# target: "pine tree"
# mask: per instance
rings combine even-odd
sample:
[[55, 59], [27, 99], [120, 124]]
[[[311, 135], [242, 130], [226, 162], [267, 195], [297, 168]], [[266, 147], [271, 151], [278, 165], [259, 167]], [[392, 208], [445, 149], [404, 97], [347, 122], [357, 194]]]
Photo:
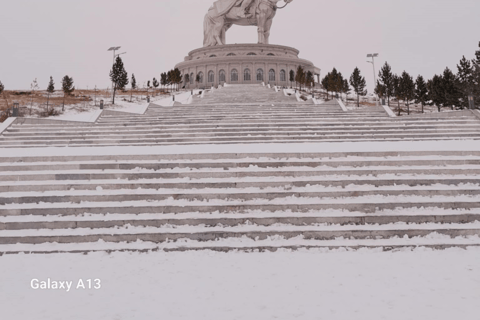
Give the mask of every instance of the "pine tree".
[[322, 79], [321, 83], [323, 88], [326, 92], [327, 96], [327, 101], [329, 98], [329, 85], [330, 87], [329, 80], [329, 74], [328, 74]]
[[374, 92], [380, 99], [383, 99], [384, 95], [385, 97], [386, 90], [385, 86], [377, 80], [377, 83]]
[[391, 83], [392, 87], [391, 96], [395, 98], [397, 101], [397, 108], [398, 116], [402, 115], [401, 114], [400, 100], [403, 98], [403, 88], [402, 84], [403, 84], [400, 77], [394, 74], [392, 74], [392, 81]]
[[290, 70], [289, 75], [289, 80], [291, 83], [291, 88], [293, 85], [294, 80], [295, 82], [295, 72], [292, 70]]
[[137, 85], [135, 76], [136, 75], [132, 74], [131, 83], [131, 87], [133, 90], [137, 89]]
[[403, 100], [405, 103], [407, 107], [407, 114], [410, 115], [409, 104], [410, 106], [410, 101], [414, 99], [415, 95], [415, 84], [412, 77], [405, 71], [404, 71], [400, 80], [402, 89], [402, 92], [401, 92]]
[[298, 66], [296, 74], [295, 81], [297, 84], [297, 86], [300, 85], [300, 92], [302, 89], [302, 85], [305, 81], [306, 75], [305, 77], [305, 72], [302, 66]]
[[64, 111], [65, 101], [65, 97], [71, 95], [75, 89], [75, 88], [73, 85], [73, 78], [72, 78], [67, 75], [62, 79], [62, 89], [64, 93], [63, 105], [62, 106], [62, 111]]
[[351, 89], [349, 83], [347, 79], [344, 79], [343, 84], [343, 94], [344, 92], [346, 97], [345, 101], [348, 105], [348, 95], [351, 91]]
[[132, 102], [133, 98], [133, 90], [136, 90], [137, 88], [136, 78], [135, 77], [133, 73], [132, 72], [131, 85], [131, 98], [130, 102]]
[[460, 103], [459, 99], [461, 94], [458, 88], [458, 82], [455, 76], [451, 70], [447, 67], [444, 71], [442, 78], [443, 78], [443, 91], [445, 96], [444, 103], [445, 101], [445, 106], [449, 107], [453, 110], [455, 105], [459, 107]]
[[415, 103], [420, 103], [422, 107], [422, 113], [424, 113], [424, 107], [426, 104], [428, 97], [428, 89], [424, 79], [421, 75], [419, 75], [416, 80], [415, 97]]
[[47, 99], [47, 116], [49, 112], [49, 110], [48, 112], [49, 102], [49, 96], [54, 93], [55, 90], [53, 78], [51, 76], [50, 79], [47, 89], [47, 94], [48, 92]]
[[388, 104], [390, 107], [390, 98], [393, 94], [394, 89], [393, 84], [393, 75], [391, 69], [391, 67], [386, 61], [385, 64], [381, 69], [379, 73], [379, 78], [380, 82], [385, 89], [385, 94], [387, 98]]
[[361, 76], [361, 73], [357, 66], [353, 72], [350, 78], [350, 83], [352, 86], [357, 96], [357, 107], [359, 107], [359, 98], [360, 96], [364, 96], [367, 94], [365, 78]]
[[458, 89], [462, 96], [461, 99], [461, 105], [464, 109], [469, 107], [468, 96], [473, 93], [475, 87], [474, 78], [474, 67], [472, 63], [463, 56], [460, 62], [457, 66], [458, 71], [457, 76]]
[[344, 80], [342, 74], [339, 72], [334, 68], [336, 74], [335, 75], [333, 78], [333, 80], [335, 91], [336, 93], [340, 93], [343, 92], [343, 86]]
[[[4, 93], [5, 88], [1, 81], [0, 82], [0, 96], [3, 92]], [[5, 96], [4, 94], [4, 98], [6, 102], [7, 106], [8, 109], [8, 101]]]
[[166, 80], [167, 86], [171, 86], [173, 83], [173, 71], [171, 70], [167, 72], [167, 75]]
[[429, 94], [429, 98], [431, 102], [431, 104], [437, 106], [438, 112], [440, 112], [442, 107], [445, 105], [445, 96], [443, 86], [443, 79], [441, 75], [435, 75], [432, 79], [428, 81], [427, 86]]
[[110, 76], [111, 80], [114, 85], [113, 90], [113, 97], [112, 104], [116, 103], [115, 102], [115, 97], [117, 89], [121, 90], [125, 90], [125, 88], [128, 84], [129, 82], [128, 78], [128, 74], [125, 69], [124, 66], [122, 59], [118, 56], [116, 59], [114, 66], [113, 64], [113, 68], [110, 72]]
[[179, 88], [179, 85], [182, 81], [182, 76], [181, 71], [177, 68], [176, 68], [172, 71], [173, 79], [173, 83], [177, 85], [176, 91], [177, 90], [178, 92]]
[[309, 88], [311, 88], [313, 83], [314, 83], [314, 79], [313, 74], [311, 71], [308, 71], [306, 74], [306, 80], [305, 78], [306, 86]]
[[154, 77], [152, 82], [154, 89], [155, 87], [155, 91], [159, 86], [159, 83], [156, 78], [155, 79]]
[[198, 87], [198, 83], [200, 83], [201, 79], [199, 72], [196, 76], [195, 80], [197, 85], [197, 89]]

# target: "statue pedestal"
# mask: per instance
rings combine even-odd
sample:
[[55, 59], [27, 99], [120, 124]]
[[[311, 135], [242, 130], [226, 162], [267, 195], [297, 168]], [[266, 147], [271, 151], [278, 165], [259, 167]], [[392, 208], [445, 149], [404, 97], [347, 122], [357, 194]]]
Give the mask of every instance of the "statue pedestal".
[[[289, 86], [290, 70], [293, 70], [295, 74], [298, 66], [302, 66], [305, 71], [310, 71], [315, 75], [320, 73], [320, 69], [316, 68], [311, 61], [298, 58], [299, 50], [290, 47], [277, 45], [251, 44], [233, 44], [229, 45], [216, 46], [197, 49], [190, 52], [183, 62], [176, 65], [184, 76], [184, 84], [186, 88], [205, 88], [225, 83], [230, 84], [260, 84], [264, 82], [268, 84], [279, 86]], [[197, 74], [200, 74], [201, 82], [196, 82]], [[185, 77], [188, 73], [190, 81], [186, 84]]]

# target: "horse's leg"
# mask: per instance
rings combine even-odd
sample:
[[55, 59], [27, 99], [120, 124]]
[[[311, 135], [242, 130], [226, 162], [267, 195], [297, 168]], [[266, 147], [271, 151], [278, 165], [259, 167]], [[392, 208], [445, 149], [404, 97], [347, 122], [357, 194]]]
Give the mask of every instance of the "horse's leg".
[[224, 19], [222, 18], [218, 18], [217, 20], [216, 18], [215, 24], [213, 30], [213, 36], [216, 41], [217, 45], [223, 45], [224, 43], [224, 41], [222, 41], [222, 34], [224, 31], [224, 24], [225, 26]]
[[262, 9], [258, 10], [260, 11], [258, 15], [257, 14], [258, 26], [258, 43], [261, 44], [265, 44], [265, 28], [267, 15], [265, 13]]
[[270, 32], [273, 21], [273, 19], [268, 19], [265, 24], [265, 30], [264, 34], [265, 44], [269, 44], [269, 40]]
[[225, 24], [222, 30], [221, 37], [221, 41], [222, 39], [223, 44], [226, 44], [226, 33], [231, 26], [231, 24]]

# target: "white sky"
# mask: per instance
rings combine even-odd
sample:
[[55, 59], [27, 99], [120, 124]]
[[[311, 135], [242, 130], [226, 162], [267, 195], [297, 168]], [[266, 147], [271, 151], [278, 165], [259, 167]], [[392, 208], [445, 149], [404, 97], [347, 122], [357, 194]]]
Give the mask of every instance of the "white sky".
[[[108, 87], [113, 53], [106, 50], [112, 46], [122, 46], [121, 52], [128, 52], [122, 57], [129, 76], [134, 73], [140, 85], [170, 69], [192, 50], [203, 45], [203, 17], [214, 0], [40, 0], [7, 0], [2, 3], [0, 13], [0, 79], [7, 89], [29, 89], [33, 79], [37, 77], [41, 89], [45, 89], [51, 75], [59, 89], [62, 76], [67, 75], [73, 77], [77, 88]], [[387, 60], [395, 73], [405, 70], [415, 77], [420, 73], [428, 79], [448, 66], [456, 71], [456, 65], [462, 56], [472, 59], [480, 41], [480, 0], [329, 0], [294, 0], [287, 8], [278, 11], [272, 27], [271, 43], [291, 46], [300, 50], [300, 57], [310, 60], [322, 70], [322, 76], [334, 66], [348, 78], [357, 65], [368, 82], [371, 91], [373, 80], [372, 66], [366, 62], [366, 53], [378, 52], [377, 69]], [[234, 26], [227, 34], [227, 43], [257, 43], [256, 28]]]

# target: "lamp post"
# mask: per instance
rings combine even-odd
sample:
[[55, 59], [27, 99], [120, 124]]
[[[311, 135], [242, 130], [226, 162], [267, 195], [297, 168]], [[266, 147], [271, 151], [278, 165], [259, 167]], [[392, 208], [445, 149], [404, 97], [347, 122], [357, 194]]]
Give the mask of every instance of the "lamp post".
[[[376, 76], [374, 60], [379, 54], [377, 53], [367, 54], [367, 58], [372, 58], [372, 61], [367, 61], [367, 62], [372, 64], [373, 68], [374, 78], [374, 92], [377, 85]], [[378, 105], [378, 99], [375, 98], [376, 102], [377, 107]]]

